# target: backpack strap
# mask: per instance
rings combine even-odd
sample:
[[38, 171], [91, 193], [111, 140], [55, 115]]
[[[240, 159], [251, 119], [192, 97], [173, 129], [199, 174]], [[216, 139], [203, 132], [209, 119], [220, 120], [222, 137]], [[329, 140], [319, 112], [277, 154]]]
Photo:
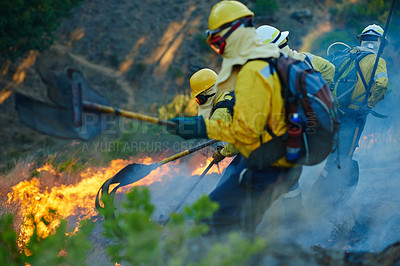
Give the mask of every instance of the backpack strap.
[[234, 93], [233, 91], [226, 95], [228, 95], [232, 97], [231, 99], [226, 99], [217, 103], [214, 107], [212, 111], [212, 113], [214, 113], [216, 109], [221, 108], [226, 108], [231, 116], [233, 116], [234, 110], [233, 112], [233, 108], [235, 104], [235, 98]]
[[[361, 70], [359, 63], [363, 58], [369, 54], [373, 54], [370, 52], [365, 52], [359, 54], [356, 59], [356, 67], [357, 71], [359, 74], [364, 86], [365, 90], [365, 92], [359, 96], [355, 99], [354, 99], [355, 101], [359, 99], [363, 96], [365, 95], [369, 95], [369, 91], [368, 86], [366, 82], [365, 78]], [[367, 97], [365, 97], [364, 102], [365, 104], [368, 100]], [[371, 78], [373, 78], [372, 76]]]
[[304, 62], [311, 68], [309, 69], [314, 69], [313, 64], [312, 66], [312, 61], [311, 61], [309, 53], [304, 53], [305, 57], [305, 61]]
[[340, 80], [340, 78], [343, 74], [348, 68], [352, 62], [355, 58], [355, 56], [351, 55], [350, 56], [350, 57], [348, 61], [346, 62], [344, 66], [343, 65], [343, 64], [336, 69], [342, 69], [338, 72], [337, 73], [335, 69], [334, 82], [332, 83], [335, 83]]

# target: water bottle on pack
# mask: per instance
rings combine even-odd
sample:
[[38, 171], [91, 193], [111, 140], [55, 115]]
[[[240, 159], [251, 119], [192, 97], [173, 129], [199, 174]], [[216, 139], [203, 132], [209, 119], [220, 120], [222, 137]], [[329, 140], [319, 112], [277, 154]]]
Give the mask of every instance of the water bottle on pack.
[[295, 162], [300, 156], [302, 144], [302, 130], [300, 122], [301, 122], [300, 117], [298, 113], [293, 113], [289, 121], [289, 126], [287, 139], [286, 146], [286, 157], [287, 161], [291, 162]]

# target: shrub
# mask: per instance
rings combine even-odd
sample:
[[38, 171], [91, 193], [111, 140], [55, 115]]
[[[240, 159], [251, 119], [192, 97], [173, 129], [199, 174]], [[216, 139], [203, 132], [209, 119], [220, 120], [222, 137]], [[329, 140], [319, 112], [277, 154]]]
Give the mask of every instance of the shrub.
[[[13, 216], [9, 213], [0, 218], [0, 260], [3, 265], [22, 265], [26, 264], [33, 265], [85, 265], [85, 260], [89, 250], [91, 249], [91, 244], [88, 238], [94, 227], [93, 223], [87, 220], [82, 222], [80, 229], [77, 233], [72, 233], [67, 231], [67, 224], [65, 220], [62, 220], [55, 233], [44, 239], [40, 238], [37, 234], [37, 224], [35, 223], [34, 233], [31, 237], [29, 242], [22, 252], [18, 247], [17, 234], [13, 227]], [[43, 220], [44, 224], [47, 221]]]
[[9, 59], [14, 60], [31, 50], [35, 50], [42, 51], [48, 48], [53, 42], [55, 38], [54, 34], [61, 22], [61, 19], [70, 15], [73, 7], [81, 3], [83, 0], [69, 0], [63, 1], [41, 0], [34, 1], [22, 0], [2, 0], [0, 3], [0, 56]]
[[275, 0], [256, 0], [254, 4], [253, 10], [255, 14], [255, 15], [260, 16], [265, 15], [269, 15], [269, 16], [273, 15], [278, 11], [280, 7], [277, 1]]

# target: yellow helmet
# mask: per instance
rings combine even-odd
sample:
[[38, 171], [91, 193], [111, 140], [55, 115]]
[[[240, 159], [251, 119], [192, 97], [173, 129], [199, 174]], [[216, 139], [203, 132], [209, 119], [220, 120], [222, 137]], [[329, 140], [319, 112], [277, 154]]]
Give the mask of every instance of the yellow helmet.
[[190, 84], [192, 91], [192, 97], [194, 98], [201, 93], [205, 91], [211, 87], [215, 84], [217, 78], [217, 74], [212, 70], [207, 68], [205, 68], [198, 71], [191, 76], [190, 80]]
[[223, 25], [234, 21], [240, 18], [248, 16], [254, 17], [254, 13], [248, 9], [245, 5], [238, 1], [230, 1], [224, 0], [214, 5], [211, 11], [209, 18], [208, 24], [209, 30], [215, 30], [219, 28]]

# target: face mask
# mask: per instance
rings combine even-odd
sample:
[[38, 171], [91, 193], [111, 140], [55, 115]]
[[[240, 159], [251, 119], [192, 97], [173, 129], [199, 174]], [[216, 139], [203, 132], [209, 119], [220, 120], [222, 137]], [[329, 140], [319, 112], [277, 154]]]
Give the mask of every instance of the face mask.
[[361, 47], [365, 47], [370, 49], [374, 51], [376, 53], [378, 52], [380, 43], [379, 41], [362, 41], [361, 43]]

